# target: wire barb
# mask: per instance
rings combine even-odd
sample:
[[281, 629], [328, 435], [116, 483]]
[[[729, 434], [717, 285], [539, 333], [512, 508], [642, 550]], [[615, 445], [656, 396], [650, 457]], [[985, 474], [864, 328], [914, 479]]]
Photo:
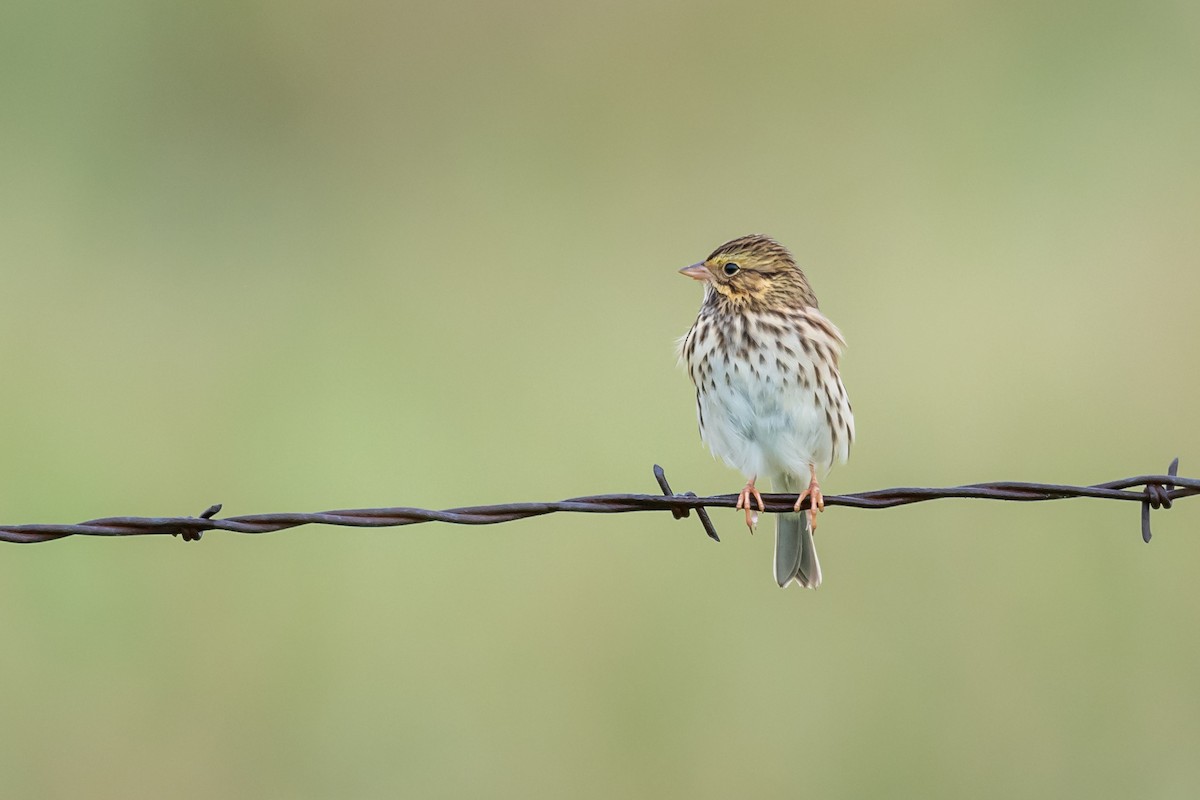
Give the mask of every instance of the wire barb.
[[[705, 507], [697, 507], [697, 514], [707, 535], [716, 542], [721, 542]], [[675, 496], [668, 483], [663, 469], [660, 465], [654, 464], [653, 471], [660, 488], [666, 496]], [[675, 519], [687, 518], [690, 514], [690, 508], [673, 506], [671, 510]], [[679, 496], [695, 498], [697, 496], [694, 492], [687, 492]]]
[[[1148, 544], [1152, 537], [1150, 522], [1150, 514], [1151, 508], [1156, 509], [1160, 508], [1169, 509], [1172, 505], [1171, 490], [1175, 487], [1173, 482], [1167, 481], [1163, 482], [1148, 482], [1145, 486], [1144, 491], [1146, 498], [1142, 503], [1141, 518], [1142, 540]], [[1167, 474], [1170, 478], [1176, 477], [1180, 458], [1176, 457], [1169, 466]]]
[[[181, 535], [183, 541], [187, 542], [194, 541], [200, 541], [204, 531], [193, 528], [184, 528], [180, 530], [171, 532], [171, 536]], [[222, 504], [218, 503], [210, 506], [203, 512], [199, 515], [199, 519], [210, 519], [222, 509]]]
[[[393, 527], [434, 521], [470, 525], [488, 525], [556, 513], [627, 513], [647, 511], [670, 511], [675, 518], [684, 518], [695, 509], [708, 536], [720, 542], [706, 508], [735, 508], [737, 494], [698, 497], [693, 493], [673, 494], [661, 466], [653, 470], [663, 495], [616, 494], [581, 497], [555, 502], [526, 502], [436, 510], [404, 507], [338, 510], [313, 513], [277, 513], [215, 518], [222, 506], [214, 505], [197, 517], [117, 517], [92, 520], [77, 524], [33, 524], [0, 526], [0, 541], [16, 543], [39, 543], [76, 535], [114, 537], [159, 534], [180, 535], [186, 541], [198, 541], [204, 531], [219, 530], [247, 534], [269, 533], [312, 524], [366, 528]], [[1200, 480], [1178, 477], [1178, 459], [1174, 460], [1165, 475], [1144, 475], [1088, 486], [1078, 486], [1012, 482], [996, 482], [937, 488], [895, 488], [842, 495], [825, 495], [826, 506], [880, 509], [944, 498], [984, 499], [1029, 502], [1083, 497], [1137, 502], [1141, 505], [1143, 541], [1150, 541], [1150, 509], [1170, 508], [1175, 499], [1200, 494]], [[791, 513], [796, 495], [763, 494], [766, 512]]]

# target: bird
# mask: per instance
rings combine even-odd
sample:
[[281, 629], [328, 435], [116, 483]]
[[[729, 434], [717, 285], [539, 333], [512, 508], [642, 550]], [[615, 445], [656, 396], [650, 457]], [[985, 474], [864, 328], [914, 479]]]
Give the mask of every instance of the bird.
[[[695, 387], [700, 437], [713, 454], [747, 477], [735, 507], [744, 511], [751, 534], [765, 505], [755, 482], [766, 477], [778, 492], [799, 494], [792, 512], [777, 515], [773, 574], [780, 588], [793, 584], [816, 589], [823, 579], [813, 539], [818, 511], [825, 509], [817, 473], [826, 474], [835, 461], [845, 461], [855, 434], [853, 411], [839, 372], [839, 361], [847, 343], [838, 329], [818, 308], [818, 301], [806, 277], [787, 248], [767, 235], [755, 234], [738, 237], [717, 247], [705, 260], [678, 271], [704, 284], [703, 300], [695, 322], [678, 344], [679, 356]], [[806, 498], [810, 507], [800, 512]]]

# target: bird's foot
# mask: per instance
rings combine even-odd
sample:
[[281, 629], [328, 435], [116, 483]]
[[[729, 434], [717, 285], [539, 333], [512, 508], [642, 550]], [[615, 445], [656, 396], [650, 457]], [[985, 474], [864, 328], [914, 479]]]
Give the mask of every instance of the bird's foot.
[[744, 509], [746, 517], [746, 524], [752, 535], [755, 531], [758, 519], [758, 511], [753, 510], [752, 497], [757, 503], [759, 511], [765, 511], [765, 505], [760, 493], [755, 486], [756, 478], [749, 481], [739, 494], [736, 506], [737, 509]]
[[824, 511], [824, 499], [814, 472], [811, 476], [809, 486], [801, 492], [794, 506], [794, 511], [799, 512], [805, 500], [810, 499], [808, 512], [810, 530], [814, 532], [817, 526], [817, 511]]

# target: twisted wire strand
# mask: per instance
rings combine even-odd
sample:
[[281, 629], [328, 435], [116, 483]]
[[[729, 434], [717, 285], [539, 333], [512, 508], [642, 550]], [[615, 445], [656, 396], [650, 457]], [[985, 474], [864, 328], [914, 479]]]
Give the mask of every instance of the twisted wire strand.
[[[695, 510], [709, 538], [720, 541], [706, 508], [734, 508], [738, 497], [734, 494], [700, 497], [691, 492], [680, 494], [672, 492], [661, 467], [655, 464], [654, 473], [663, 495], [613, 494], [578, 497], [556, 502], [524, 502], [435, 510], [403, 507], [364, 509], [346, 509], [312, 513], [269, 513], [215, 518], [222, 506], [213, 505], [197, 517], [110, 517], [73, 524], [29, 524], [0, 526], [0, 542], [39, 543], [76, 535], [114, 537], [162, 534], [179, 535], [186, 541], [199, 540], [203, 531], [220, 530], [245, 534], [261, 534], [310, 525], [368, 528], [392, 527], [431, 522], [472, 525], [489, 525], [556, 513], [627, 513], [649, 511], [669, 511], [679, 520]], [[1177, 477], [1178, 459], [1174, 459], [1166, 475], [1142, 475], [1089, 486], [1077, 486], [1006, 481], [933, 488], [893, 488], [824, 497], [825, 505], [869, 509], [881, 509], [939, 499], [982, 499], [1030, 502], [1084, 497], [1142, 503], [1142, 539], [1150, 542], [1150, 508], [1169, 508], [1175, 499], [1200, 494], [1200, 480]], [[762, 494], [767, 512], [792, 512], [796, 495]]]

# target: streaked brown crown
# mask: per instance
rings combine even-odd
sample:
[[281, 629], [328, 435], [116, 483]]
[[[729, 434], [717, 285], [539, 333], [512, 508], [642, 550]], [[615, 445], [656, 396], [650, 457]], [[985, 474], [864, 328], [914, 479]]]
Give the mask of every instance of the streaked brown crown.
[[712, 252], [706, 261], [712, 261], [722, 257], [739, 257], [752, 260], [762, 265], [774, 264], [782, 268], [796, 268], [795, 259], [786, 248], [774, 239], [762, 234], [750, 234], [729, 241], [721, 245]]
[[[709, 297], [710, 302], [730, 305], [738, 309], [779, 309], [817, 307], [817, 300], [803, 273], [788, 250], [772, 238], [758, 233], [733, 239], [716, 248], [704, 263], [711, 277], [709, 281], [714, 290]], [[730, 263], [738, 268], [731, 275], [727, 274], [727, 267]]]

